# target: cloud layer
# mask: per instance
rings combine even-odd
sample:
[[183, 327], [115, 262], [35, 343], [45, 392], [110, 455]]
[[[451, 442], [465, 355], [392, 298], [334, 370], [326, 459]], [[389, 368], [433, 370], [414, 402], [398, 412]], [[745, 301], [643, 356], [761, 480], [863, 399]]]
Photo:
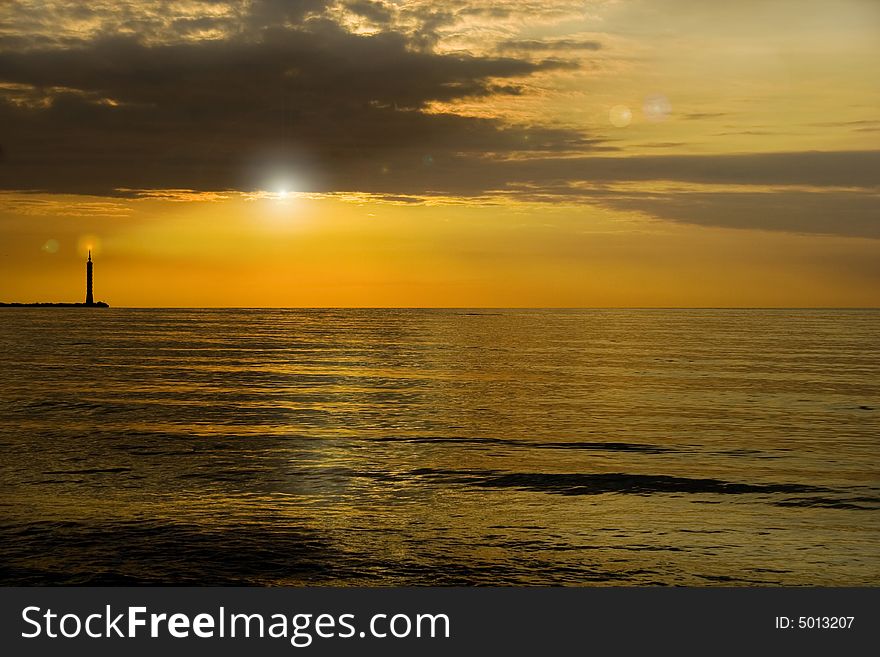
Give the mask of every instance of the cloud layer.
[[518, 81], [541, 72], [573, 67], [570, 61], [439, 53], [415, 47], [406, 35], [392, 30], [356, 35], [326, 17], [310, 17], [309, 9], [321, 9], [321, 2], [265, 3], [254, 6], [246, 19], [260, 25], [268, 20], [261, 12], [271, 9], [282, 27], [264, 27], [243, 37], [149, 44], [136, 36], [100, 36], [68, 47], [42, 46], [4, 52], [0, 60], [0, 121], [7, 129], [3, 138], [5, 188], [104, 193], [120, 188], [257, 189], [270, 168], [307, 168], [316, 189], [332, 188], [394, 169], [411, 168], [460, 154], [479, 155], [535, 151], [586, 151], [601, 145], [580, 131], [551, 126], [509, 125], [495, 119], [427, 111], [428, 103], [523, 93]]
[[[277, 185], [315, 192], [366, 192], [392, 197], [446, 196], [478, 197], [503, 195], [533, 201], [588, 203], [698, 225], [879, 237], [880, 150], [652, 156], [630, 155], [603, 135], [538, 114], [530, 121], [471, 115], [455, 108], [462, 101], [502, 99], [540, 93], [538, 80], [576, 70], [605, 47], [601, 39], [576, 34], [542, 39], [522, 36], [514, 27], [525, 20], [566, 20], [594, 6], [582, 3], [382, 2], [371, 0], [294, 0], [151, 2], [20, 2], [5, 4], [0, 44], [0, 189], [109, 195], [147, 189], [256, 190]], [[681, 113], [679, 119], [697, 124], [726, 114], [706, 111]], [[488, 42], [464, 49], [463, 24]], [[657, 184], [665, 181], [693, 187], [674, 191]], [[854, 129], [876, 129], [872, 122], [860, 121]]]

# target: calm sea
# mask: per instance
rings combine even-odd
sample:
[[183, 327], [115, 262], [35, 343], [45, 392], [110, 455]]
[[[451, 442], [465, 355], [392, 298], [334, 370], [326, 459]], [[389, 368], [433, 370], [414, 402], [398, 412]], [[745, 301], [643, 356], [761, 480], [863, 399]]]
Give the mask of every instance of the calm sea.
[[0, 308], [0, 584], [216, 584], [451, 585], [455, 584], [748, 585], [880, 585], [880, 311], [746, 310], [110, 310]]

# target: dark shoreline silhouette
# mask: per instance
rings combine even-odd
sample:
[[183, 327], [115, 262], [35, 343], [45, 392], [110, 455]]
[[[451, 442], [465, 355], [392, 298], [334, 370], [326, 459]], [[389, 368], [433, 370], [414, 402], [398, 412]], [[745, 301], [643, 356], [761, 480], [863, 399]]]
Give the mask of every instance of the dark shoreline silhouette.
[[91, 250], [89, 250], [86, 266], [86, 297], [84, 303], [56, 302], [40, 302], [22, 303], [18, 302], [6, 303], [0, 302], [0, 307], [78, 307], [101, 308], [108, 308], [110, 305], [102, 301], [95, 302], [93, 299], [93, 263], [91, 257]]
[[109, 306], [106, 302], [100, 301], [99, 302], [89, 303], [40, 302], [38, 303], [4, 303], [0, 302], [0, 307], [75, 307], [98, 308], [108, 308]]

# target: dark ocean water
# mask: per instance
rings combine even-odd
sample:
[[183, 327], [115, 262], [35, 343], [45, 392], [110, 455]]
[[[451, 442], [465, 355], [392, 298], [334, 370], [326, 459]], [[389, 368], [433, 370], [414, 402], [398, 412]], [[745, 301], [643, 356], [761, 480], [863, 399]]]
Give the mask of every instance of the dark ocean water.
[[880, 311], [654, 310], [520, 311], [406, 310], [111, 310], [0, 308], [0, 584], [221, 584], [448, 585], [455, 584], [880, 585]]

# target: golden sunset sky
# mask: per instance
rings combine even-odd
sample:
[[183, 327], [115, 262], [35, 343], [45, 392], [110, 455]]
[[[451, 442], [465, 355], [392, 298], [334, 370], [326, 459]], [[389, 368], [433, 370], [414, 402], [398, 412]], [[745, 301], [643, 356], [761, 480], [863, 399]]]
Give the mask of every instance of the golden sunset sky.
[[520, 1], [218, 0], [119, 2], [113, 1], [13, 0], [0, 7], [0, 301], [77, 301], [84, 295], [84, 253], [95, 255], [95, 298], [126, 306], [880, 306], [880, 2], [865, 0], [704, 2], [696, 0]]

